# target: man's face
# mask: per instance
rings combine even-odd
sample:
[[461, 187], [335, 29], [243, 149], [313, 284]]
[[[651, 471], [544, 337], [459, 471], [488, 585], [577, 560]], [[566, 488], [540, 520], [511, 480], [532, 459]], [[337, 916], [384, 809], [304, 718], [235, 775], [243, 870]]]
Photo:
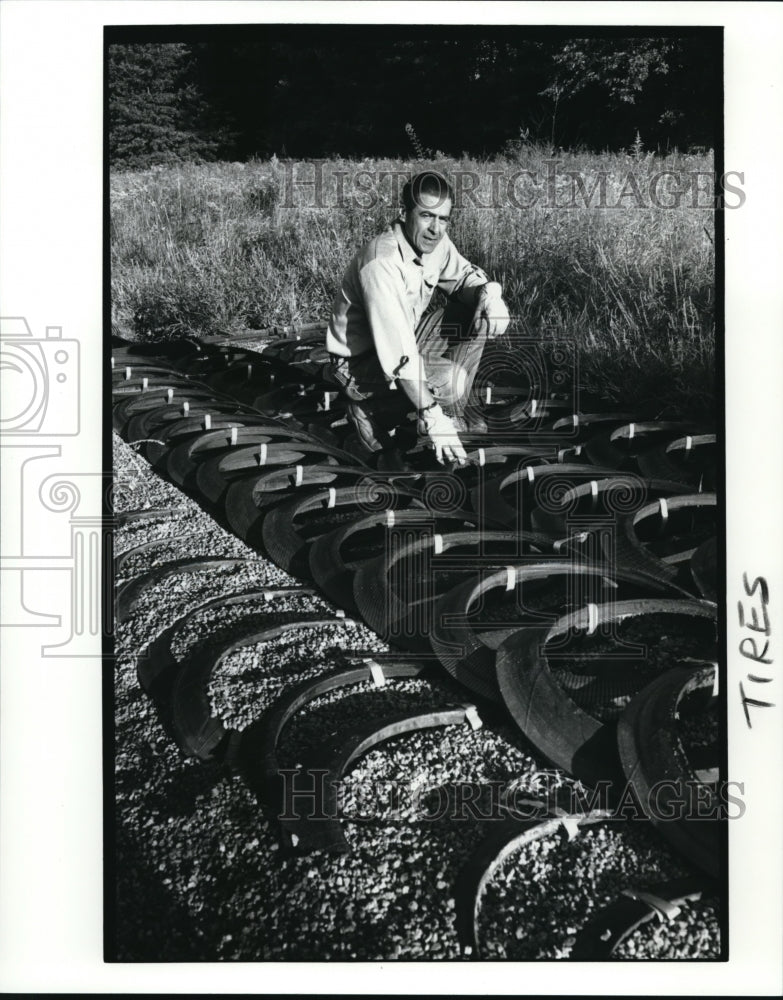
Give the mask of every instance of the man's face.
[[450, 219], [452, 204], [450, 199], [440, 197], [436, 194], [420, 193], [417, 204], [410, 210], [403, 209], [401, 213], [405, 233], [409, 241], [419, 254], [426, 254], [432, 252], [444, 236]]

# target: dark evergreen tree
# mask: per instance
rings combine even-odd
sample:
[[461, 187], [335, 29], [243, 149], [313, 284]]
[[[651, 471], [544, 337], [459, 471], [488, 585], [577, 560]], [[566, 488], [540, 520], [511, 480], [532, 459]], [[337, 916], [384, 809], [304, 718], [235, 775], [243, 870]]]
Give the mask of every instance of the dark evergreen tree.
[[108, 49], [109, 97], [109, 145], [112, 164], [116, 167], [133, 169], [181, 161], [211, 159], [218, 154], [226, 139], [217, 123], [209, 121], [208, 108], [198, 91], [194, 78], [194, 62], [189, 45], [176, 43], [112, 45]]
[[413, 152], [405, 127], [411, 122], [423, 147], [451, 155], [493, 155], [515, 140], [569, 148], [614, 149], [632, 146], [638, 129], [645, 149], [714, 145], [720, 112], [721, 73], [720, 35], [714, 31], [626, 35], [614, 32], [575, 37], [563, 30], [489, 26], [260, 25], [241, 29], [219, 27], [166, 29], [165, 40], [144, 41], [144, 29], [135, 29], [124, 45], [122, 29], [114, 29], [109, 49], [110, 149], [113, 166], [134, 168], [177, 161], [219, 158], [244, 160], [250, 157], [411, 156]]

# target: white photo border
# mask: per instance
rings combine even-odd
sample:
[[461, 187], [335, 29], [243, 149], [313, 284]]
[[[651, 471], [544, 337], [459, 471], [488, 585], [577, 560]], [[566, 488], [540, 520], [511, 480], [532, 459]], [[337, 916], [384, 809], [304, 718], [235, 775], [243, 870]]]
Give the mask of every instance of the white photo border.
[[[589, 965], [538, 962], [524, 965], [525, 990], [543, 994], [778, 995], [783, 964], [782, 822], [777, 790], [783, 771], [781, 663], [783, 656], [783, 539], [778, 512], [783, 508], [783, 472], [780, 461], [783, 288], [783, 203], [777, 171], [783, 160], [783, 137], [778, 126], [783, 111], [783, 7], [764, 3], [435, 3], [235, 2], [4, 0], [0, 10], [0, 263], [3, 316], [24, 317], [37, 341], [49, 337], [77, 341], [80, 364], [78, 434], [53, 431], [45, 444], [77, 487], [82, 510], [101, 511], [103, 310], [103, 34], [105, 25], [314, 22], [713, 25], [725, 25], [725, 169], [741, 171], [747, 200], [740, 210], [725, 212], [728, 723], [731, 780], [744, 782], [745, 817], [730, 824], [730, 938], [728, 962]], [[102, 651], [81, 649], [77, 658], [43, 654], [36, 628], [7, 628], [0, 636], [0, 982], [8, 992], [263, 992], [516, 994], [521, 970], [513, 964], [430, 963], [103, 964]], [[772, 680], [764, 691], [773, 708], [756, 711], [748, 728], [738, 685], [754, 665], [741, 655], [737, 603], [745, 597], [743, 576], [765, 578], [770, 593]], [[4, 473], [2, 555], [15, 555], [26, 499]], [[61, 521], [41, 523], [30, 552], [70, 558]], [[21, 466], [22, 452], [3, 439], [4, 472]], [[63, 586], [56, 573], [38, 574], [56, 602]], [[11, 600], [16, 581], [11, 571], [0, 579], [3, 601]]]

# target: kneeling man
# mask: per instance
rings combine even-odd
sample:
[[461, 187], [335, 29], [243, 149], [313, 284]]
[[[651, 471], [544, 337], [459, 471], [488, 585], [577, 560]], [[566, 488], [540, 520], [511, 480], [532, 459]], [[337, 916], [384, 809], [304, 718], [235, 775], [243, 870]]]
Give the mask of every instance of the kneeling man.
[[[394, 448], [390, 432], [405, 423], [406, 415], [413, 409], [418, 414], [418, 431], [430, 440], [439, 462], [465, 461], [466, 455], [458, 433], [470, 430], [465, 409], [486, 340], [504, 333], [509, 320], [500, 285], [460, 255], [447, 233], [455, 196], [445, 176], [430, 170], [416, 175], [403, 188], [400, 214], [390, 227], [363, 247], [351, 261], [333, 304], [325, 345], [332, 356], [331, 374], [349, 400], [348, 413], [364, 446], [375, 457]], [[426, 312], [436, 287], [444, 291], [449, 301], [446, 308]]]

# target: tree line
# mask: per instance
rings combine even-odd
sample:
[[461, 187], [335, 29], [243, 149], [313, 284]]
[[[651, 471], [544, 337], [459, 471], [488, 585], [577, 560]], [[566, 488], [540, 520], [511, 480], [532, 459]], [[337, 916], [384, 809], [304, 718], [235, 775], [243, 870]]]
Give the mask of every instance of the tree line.
[[134, 169], [186, 160], [245, 160], [252, 157], [406, 156], [444, 154], [491, 155], [526, 143], [597, 151], [642, 145], [647, 150], [715, 148], [720, 142], [722, 72], [720, 29], [657, 31], [655, 35], [573, 29], [569, 32], [517, 27], [460, 26], [264, 25], [243, 28], [107, 29], [108, 135], [111, 166]]

